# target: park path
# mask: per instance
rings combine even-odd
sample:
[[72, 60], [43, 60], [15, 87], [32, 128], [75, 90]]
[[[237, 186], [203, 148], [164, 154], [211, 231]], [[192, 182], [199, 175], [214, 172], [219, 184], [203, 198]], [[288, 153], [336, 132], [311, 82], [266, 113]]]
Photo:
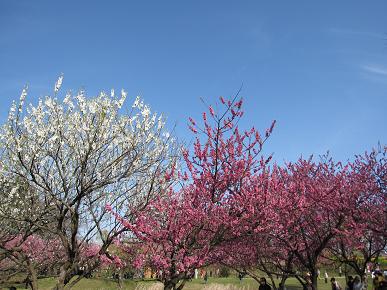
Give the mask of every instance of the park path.
[[[201, 290], [250, 290], [257, 289], [249, 285], [242, 285], [238, 286], [230, 284], [224, 284], [210, 283], [212, 284], [203, 285], [205, 286], [199, 284], [195, 285], [190, 285], [190, 290], [192, 290], [193, 286], [197, 286], [195, 288], [195, 290], [203, 289]], [[163, 285], [160, 283], [155, 283], [151, 285], [148, 285], [138, 284], [135, 289], [136, 290], [163, 290]]]

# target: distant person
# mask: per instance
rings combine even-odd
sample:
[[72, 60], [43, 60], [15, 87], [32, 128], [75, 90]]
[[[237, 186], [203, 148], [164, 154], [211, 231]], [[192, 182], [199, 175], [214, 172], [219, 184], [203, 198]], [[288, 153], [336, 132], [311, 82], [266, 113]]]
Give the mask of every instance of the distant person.
[[375, 290], [382, 290], [379, 288], [385, 288], [386, 286], [384, 282], [385, 282], [383, 275], [381, 271], [377, 270], [376, 272], [375, 270], [375, 276], [373, 280], [373, 285]]
[[205, 284], [207, 284], [208, 278], [208, 274], [206, 270], [205, 272], [204, 276], [204, 280]]
[[242, 283], [243, 275], [240, 271], [238, 275], [238, 276], [240, 283]]
[[381, 264], [377, 263], [375, 265], [375, 270], [376, 272], [380, 272], [381, 268], [380, 270], [380, 265]]
[[321, 273], [319, 269], [317, 269], [317, 273], [318, 279], [321, 279], [320, 275]]
[[328, 283], [328, 279], [329, 277], [327, 272], [326, 270], [324, 275], [325, 283]]
[[32, 281], [29, 274], [28, 276], [27, 274], [27, 276], [24, 281], [25, 285], [25, 289], [28, 289], [28, 287], [31, 287], [32, 290]]
[[331, 281], [331, 286], [332, 288], [330, 289], [335, 290], [342, 290], [341, 286], [340, 285], [333, 276], [330, 281]]
[[339, 277], [342, 277], [342, 269], [340, 265], [339, 270]]
[[381, 280], [383, 281], [380, 281], [378, 286], [378, 290], [387, 290], [387, 281], [385, 280]]
[[271, 290], [271, 288], [267, 283], [266, 278], [262, 277], [261, 279], [260, 277], [260, 283], [259, 290]]
[[363, 284], [360, 279], [359, 276], [355, 276], [353, 283], [353, 290], [362, 290], [363, 288]]
[[349, 276], [348, 279], [346, 289], [349, 290], [353, 290], [354, 280], [353, 276]]

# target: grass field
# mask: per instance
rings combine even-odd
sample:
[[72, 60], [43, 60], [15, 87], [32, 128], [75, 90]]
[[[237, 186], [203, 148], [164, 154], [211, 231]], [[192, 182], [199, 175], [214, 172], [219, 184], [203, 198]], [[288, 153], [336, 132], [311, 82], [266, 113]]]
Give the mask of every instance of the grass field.
[[[189, 290], [224, 290], [254, 290], [258, 289], [258, 283], [251, 278], [244, 278], [241, 284], [237, 278], [209, 278], [207, 284], [205, 284], [202, 279], [194, 279], [186, 284], [184, 289]], [[119, 289], [118, 284], [114, 281], [106, 279], [83, 279], [72, 289], [77, 290], [114, 290]], [[162, 290], [162, 285], [152, 280], [146, 281], [124, 280], [122, 289], [129, 290]], [[49, 290], [54, 286], [55, 282], [53, 278], [39, 280], [39, 289], [44, 290]], [[286, 286], [287, 290], [302, 290], [302, 288], [295, 278], [289, 278], [286, 282]], [[329, 283], [325, 285], [324, 280], [319, 280], [319, 290], [330, 290], [331, 288]], [[345, 288], [345, 278], [338, 278], [339, 283]], [[14, 285], [19, 289], [25, 289], [23, 285]], [[8, 289], [6, 288], [0, 288], [1, 289]]]

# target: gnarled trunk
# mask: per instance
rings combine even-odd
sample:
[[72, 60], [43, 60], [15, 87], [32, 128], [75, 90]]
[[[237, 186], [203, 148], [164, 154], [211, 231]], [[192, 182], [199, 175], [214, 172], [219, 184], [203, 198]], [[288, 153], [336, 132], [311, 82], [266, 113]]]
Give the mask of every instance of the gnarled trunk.
[[31, 286], [32, 290], [38, 290], [38, 283], [37, 274], [35, 268], [29, 259], [27, 259], [27, 263], [28, 277], [30, 278], [30, 282], [29, 285]]
[[171, 282], [166, 282], [168, 283], [164, 283], [164, 288], [162, 289], [167, 290], [175, 290], [176, 286], [177, 285]]
[[[73, 286], [74, 286], [76, 282], [77, 282], [81, 279], [77, 279], [74, 281], [75, 283], [69, 283], [74, 276], [75, 276], [75, 272], [72, 266], [71, 267], [68, 263], [64, 265], [63, 264], [60, 268], [60, 272], [57, 281], [56, 285], [53, 288], [53, 290], [60, 290], [69, 289]], [[65, 287], [68, 285], [70, 287]], [[83, 277], [81, 276], [80, 276], [81, 278]]]
[[182, 290], [185, 285], [187, 277], [186, 273], [179, 273], [181, 274], [176, 274], [169, 279], [163, 281], [164, 286], [164, 290]]

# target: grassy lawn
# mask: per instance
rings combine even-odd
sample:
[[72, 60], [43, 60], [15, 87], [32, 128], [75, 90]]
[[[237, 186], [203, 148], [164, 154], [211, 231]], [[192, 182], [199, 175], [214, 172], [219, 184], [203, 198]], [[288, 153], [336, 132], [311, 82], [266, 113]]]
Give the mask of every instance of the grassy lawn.
[[[257, 290], [259, 285], [256, 281], [251, 278], [244, 278], [241, 284], [237, 278], [232, 278], [209, 278], [209, 279], [206, 285], [202, 279], [194, 279], [186, 284], [184, 289], [189, 290], [198, 290], [202, 289], [207, 290], [221, 290], [225, 289], [230, 290]], [[119, 289], [117, 283], [109, 279], [83, 279], [72, 289], [77, 290], [114, 290]], [[162, 285], [152, 280], [146, 281], [124, 280], [122, 289], [129, 290], [162, 290]], [[39, 289], [44, 290], [50, 290], [54, 285], [56, 281], [52, 278], [48, 278], [39, 280]], [[302, 288], [296, 279], [290, 277], [286, 282], [286, 286], [287, 290], [302, 290]], [[330, 290], [331, 288], [329, 283], [325, 285], [324, 280], [319, 280], [319, 290]], [[337, 278], [344, 290], [345, 282], [345, 278]], [[24, 289], [24, 285], [16, 285], [18, 289]]]

